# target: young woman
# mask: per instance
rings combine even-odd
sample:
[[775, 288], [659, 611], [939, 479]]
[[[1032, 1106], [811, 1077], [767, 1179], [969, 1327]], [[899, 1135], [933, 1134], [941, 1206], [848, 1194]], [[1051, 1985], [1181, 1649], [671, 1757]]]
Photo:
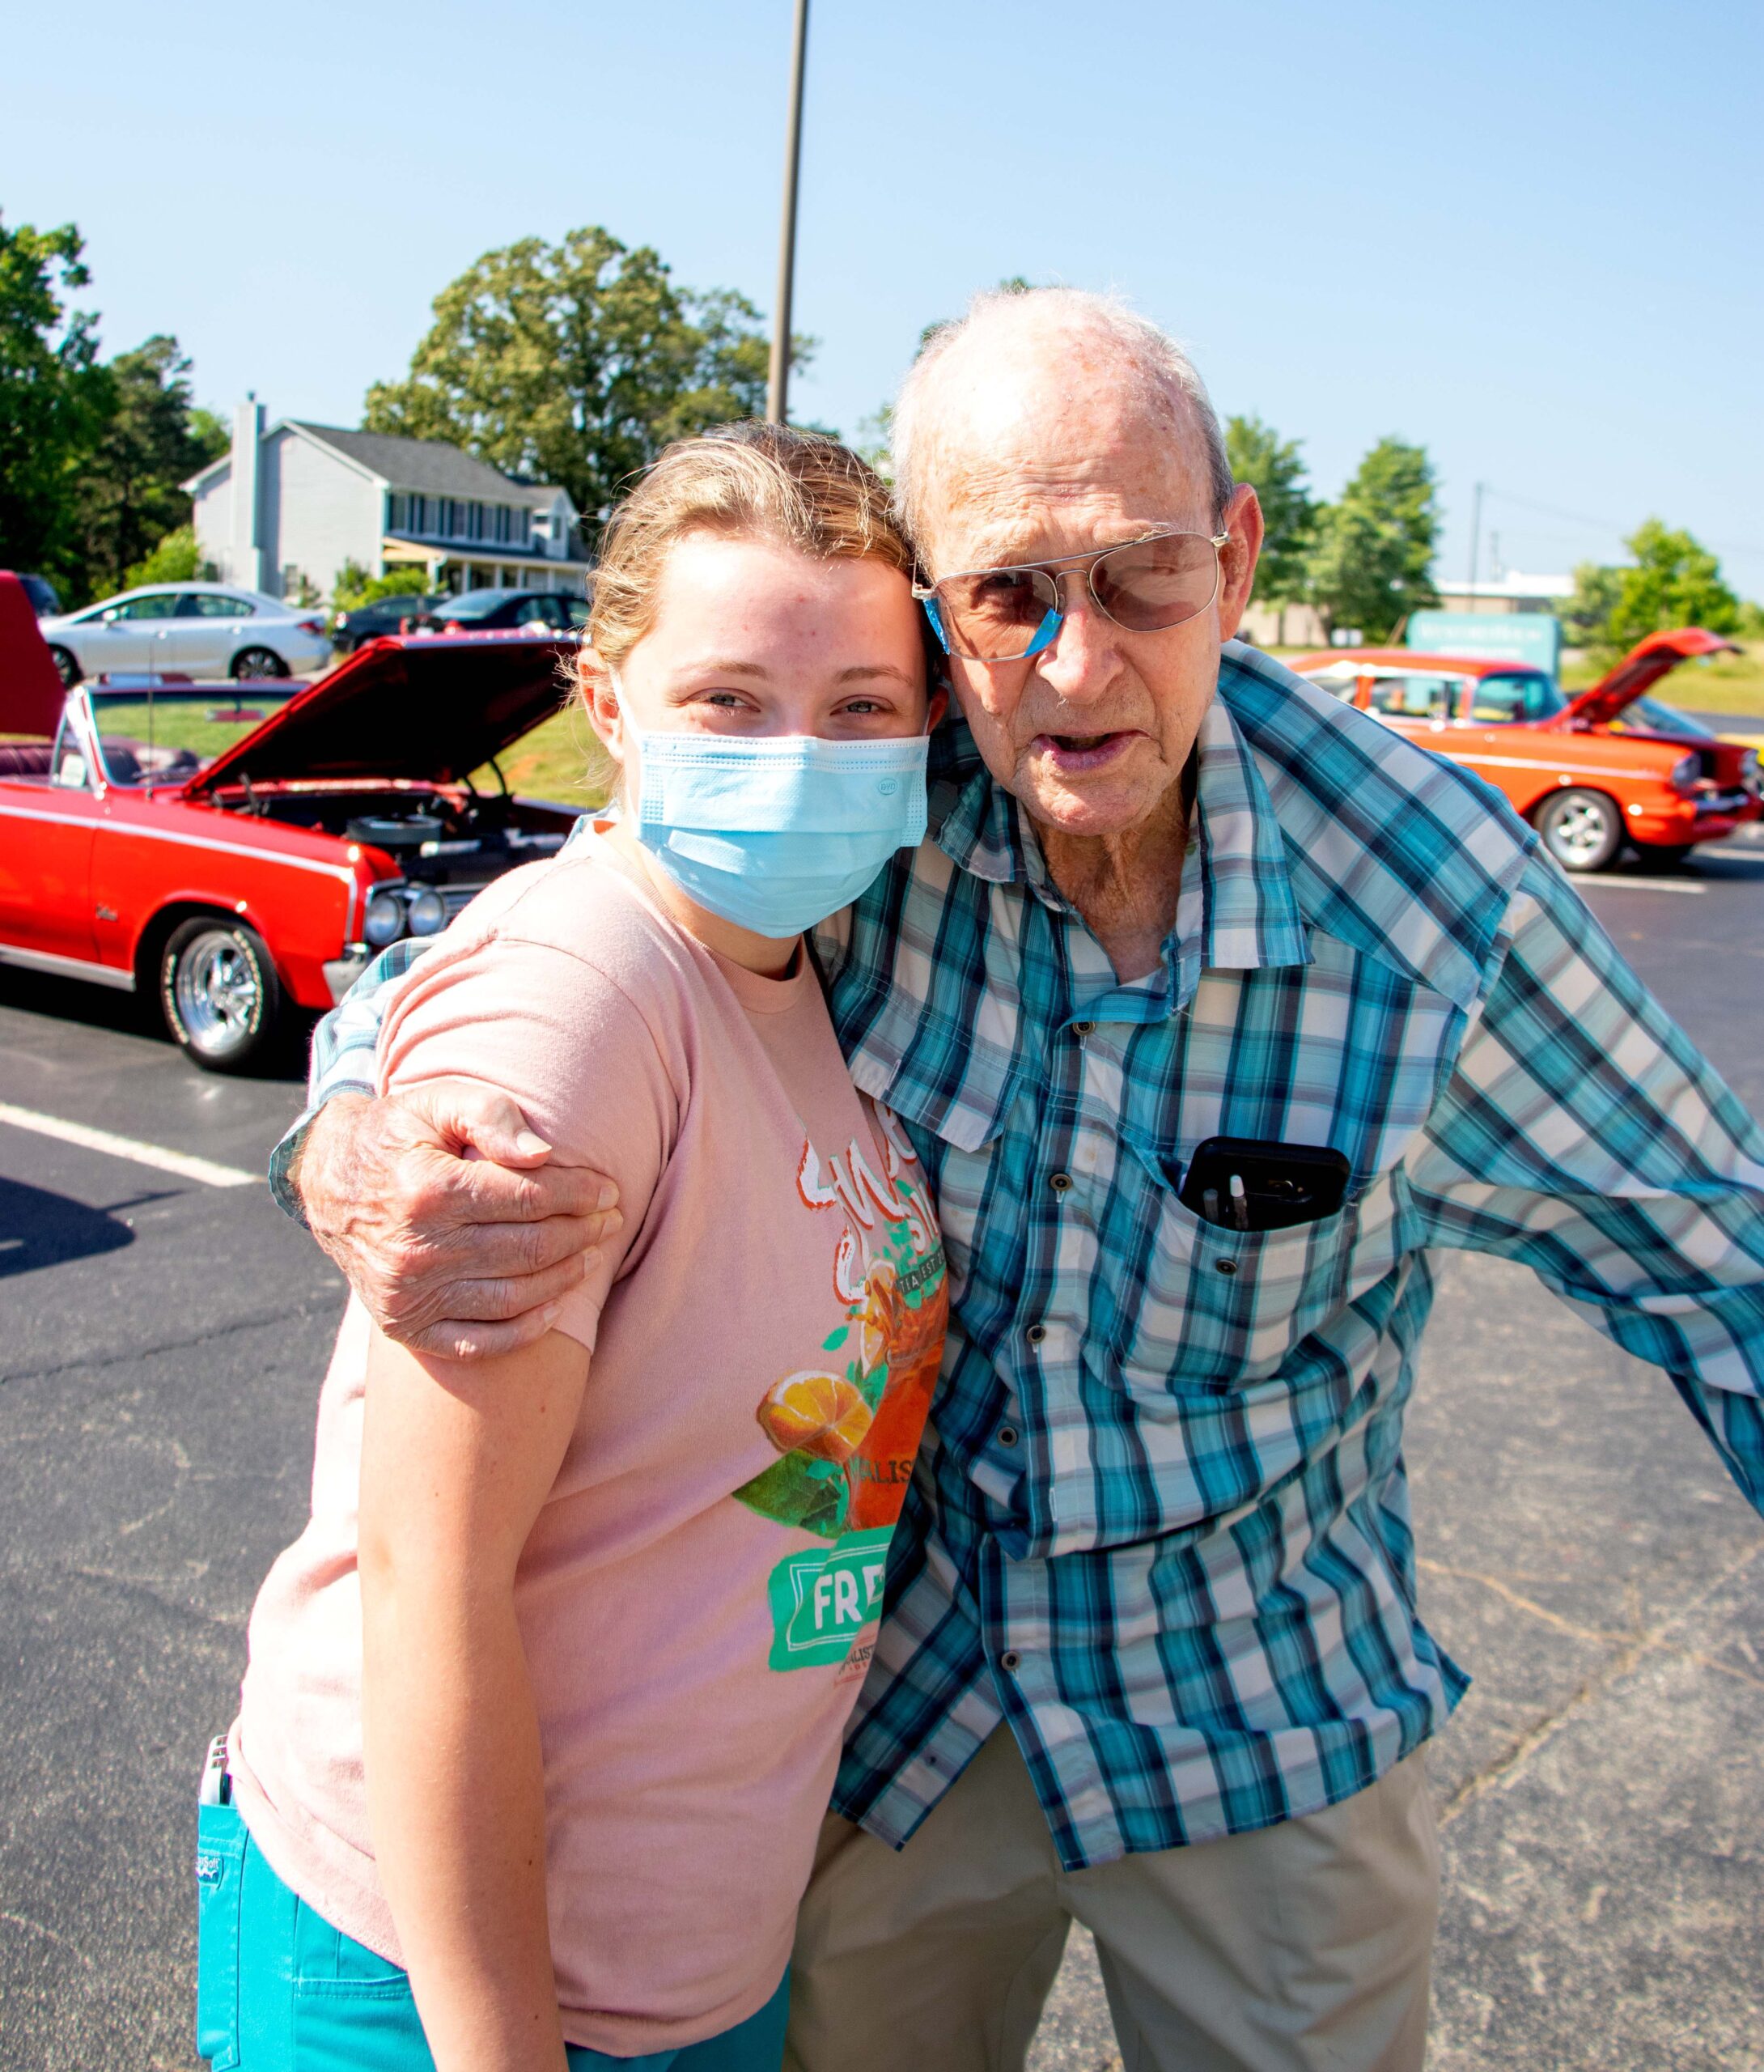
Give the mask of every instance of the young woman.
[[272, 1570], [254, 1608], [242, 1708], [202, 1822], [200, 2047], [240, 2072], [427, 2066], [475, 2072], [619, 2065], [693, 2072], [774, 2072], [780, 2057], [793, 1920], [876, 1620], [884, 1557], [936, 1374], [947, 1306], [942, 1253], [922, 1175], [899, 1128], [850, 1085], [800, 932], [852, 898], [923, 826], [927, 673], [905, 546], [874, 475], [832, 441], [744, 427], [669, 449], [614, 519], [600, 565], [581, 681], [592, 722], [620, 772], [617, 822], [490, 887], [402, 979], [380, 1039], [382, 1091], [464, 1076], [509, 1092], [557, 1155], [617, 1179], [624, 1226], [536, 1347], [468, 1365], [418, 1357], [378, 1336], [352, 1303], [321, 1395], [311, 1523]]

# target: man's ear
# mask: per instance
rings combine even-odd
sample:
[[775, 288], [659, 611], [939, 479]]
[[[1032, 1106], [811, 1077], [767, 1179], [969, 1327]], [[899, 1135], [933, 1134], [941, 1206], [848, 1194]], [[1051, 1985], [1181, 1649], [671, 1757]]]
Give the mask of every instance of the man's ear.
[[1221, 581], [1217, 607], [1221, 640], [1234, 638], [1253, 593], [1255, 572], [1264, 536], [1264, 524], [1256, 491], [1248, 484], [1239, 484], [1228, 503], [1222, 530], [1228, 531], [1231, 541], [1221, 551]]

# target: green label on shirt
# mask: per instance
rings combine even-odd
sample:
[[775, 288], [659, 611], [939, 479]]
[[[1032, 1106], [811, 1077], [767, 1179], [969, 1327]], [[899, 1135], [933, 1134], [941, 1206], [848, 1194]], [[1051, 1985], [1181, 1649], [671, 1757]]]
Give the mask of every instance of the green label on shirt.
[[886, 1555], [892, 1526], [846, 1535], [828, 1549], [809, 1549], [787, 1556], [772, 1570], [768, 1586], [774, 1632], [768, 1665], [778, 1671], [842, 1662], [863, 1627], [880, 1615]]

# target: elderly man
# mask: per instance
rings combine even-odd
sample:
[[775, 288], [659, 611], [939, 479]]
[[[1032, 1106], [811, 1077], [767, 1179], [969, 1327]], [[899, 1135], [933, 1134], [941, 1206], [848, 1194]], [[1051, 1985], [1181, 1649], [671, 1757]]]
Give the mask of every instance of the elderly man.
[[[1463, 1246], [1524, 1261], [1620, 1345], [1664, 1367], [1750, 1497], [1764, 1499], [1764, 1145], [1725, 1089], [1643, 990], [1524, 827], [1480, 785], [1231, 639], [1250, 592], [1261, 530], [1254, 494], [1232, 486], [1215, 417], [1194, 371], [1162, 334], [1104, 300], [1052, 290], [983, 299], [921, 356], [895, 421], [900, 490], [932, 580], [926, 597], [966, 724], [943, 741], [931, 837], [822, 936], [835, 1017], [854, 1079], [904, 1118], [938, 1186], [956, 1299], [934, 1428], [891, 1561], [886, 1616], [799, 1933], [791, 2053], [812, 2072], [1020, 2066], [1073, 1917], [1093, 1930], [1126, 2063], [1163, 2068], [1395, 2068], [1422, 2062], [1438, 1860], [1419, 1755], [1465, 1686], [1417, 1616], [1401, 1424], [1431, 1294], [1428, 1248]], [[420, 1113], [371, 1101], [372, 988], [360, 989], [320, 1047], [322, 1110], [282, 1155], [281, 1182], [390, 1330], [442, 1352], [536, 1332], [594, 1229], [593, 1181], [548, 1169], [506, 1108], [481, 1092]]]

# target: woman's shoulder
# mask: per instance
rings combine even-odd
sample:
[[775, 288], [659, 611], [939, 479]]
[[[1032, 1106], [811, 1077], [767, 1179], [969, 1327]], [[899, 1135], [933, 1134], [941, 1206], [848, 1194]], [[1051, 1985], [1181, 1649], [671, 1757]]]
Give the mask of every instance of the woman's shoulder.
[[515, 1099], [547, 1141], [576, 1150], [575, 1162], [594, 1162], [613, 1121], [626, 1136], [649, 1115], [656, 1125], [655, 1150], [664, 1151], [691, 1090], [698, 1051], [693, 971], [663, 918], [647, 911], [621, 872], [575, 843], [567, 853], [507, 873], [472, 903], [396, 983], [380, 1032], [376, 1057], [382, 1092], [459, 1076], [497, 1086]]
[[665, 1026], [702, 1007], [702, 962], [678, 929], [656, 909], [601, 837], [584, 834], [555, 856], [507, 873], [476, 898], [436, 945], [437, 952], [481, 971], [534, 964], [581, 967], [617, 990], [647, 1020]]

